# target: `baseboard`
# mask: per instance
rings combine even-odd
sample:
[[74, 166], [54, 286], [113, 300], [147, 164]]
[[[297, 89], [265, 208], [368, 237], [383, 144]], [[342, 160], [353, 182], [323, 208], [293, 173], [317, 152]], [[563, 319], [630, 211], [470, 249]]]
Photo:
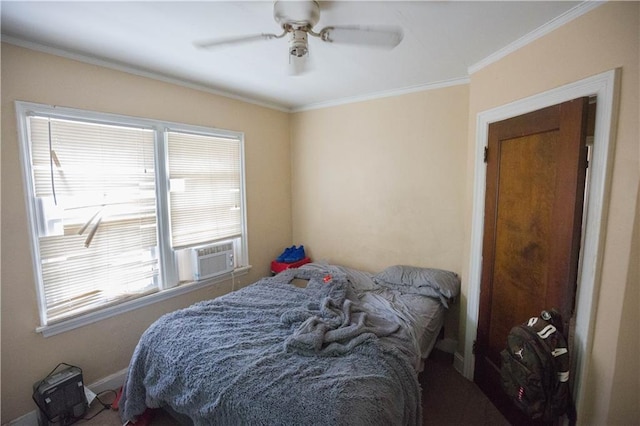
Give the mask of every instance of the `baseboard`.
[[465, 375], [463, 374], [464, 368], [464, 359], [463, 355], [456, 351], [454, 354], [453, 366], [455, 370], [459, 372], [461, 375]]
[[435, 346], [435, 347], [444, 352], [452, 354], [456, 351], [458, 343], [459, 342], [455, 339], [451, 338], [445, 338], [441, 340], [438, 340]]
[[95, 382], [87, 386], [90, 390], [97, 394], [109, 390], [113, 390], [117, 391], [124, 383], [128, 369], [126, 368]]
[[[97, 394], [109, 390], [113, 390], [117, 391], [124, 383], [126, 376], [127, 370], [126, 368], [99, 380], [87, 386], [91, 391]], [[9, 422], [7, 426], [38, 426], [38, 414], [37, 410], [34, 410]]]
[[7, 426], [38, 426], [38, 414], [36, 410], [35, 410], [28, 413], [9, 422]]

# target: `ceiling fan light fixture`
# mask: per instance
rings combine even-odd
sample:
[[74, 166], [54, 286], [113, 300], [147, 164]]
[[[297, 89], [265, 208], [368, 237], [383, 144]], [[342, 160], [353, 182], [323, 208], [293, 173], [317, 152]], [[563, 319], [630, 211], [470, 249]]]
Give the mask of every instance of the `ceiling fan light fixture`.
[[289, 55], [297, 57], [301, 57], [305, 56], [308, 52], [308, 36], [306, 31], [301, 29], [294, 29], [289, 32]]
[[306, 70], [306, 61], [309, 57], [309, 36], [315, 37], [326, 43], [347, 44], [392, 49], [400, 43], [403, 37], [402, 27], [396, 26], [387, 26], [375, 25], [371, 26], [355, 25], [345, 25], [327, 26], [320, 30], [313, 30], [320, 19], [320, 2], [313, 0], [281, 1], [275, 0], [274, 5], [274, 19], [282, 29], [282, 33], [278, 34], [263, 33], [206, 40], [193, 43], [199, 48], [210, 48], [247, 43], [260, 40], [280, 39], [288, 35], [288, 51], [289, 63], [293, 71], [292, 75], [299, 75]]

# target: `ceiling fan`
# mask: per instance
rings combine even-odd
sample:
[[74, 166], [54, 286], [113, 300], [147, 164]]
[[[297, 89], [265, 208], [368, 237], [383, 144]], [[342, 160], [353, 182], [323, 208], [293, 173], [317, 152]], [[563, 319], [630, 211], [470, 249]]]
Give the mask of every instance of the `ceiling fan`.
[[233, 37], [203, 40], [194, 42], [195, 47], [208, 49], [263, 40], [280, 39], [288, 34], [289, 52], [289, 63], [294, 67], [293, 72], [297, 74], [303, 70], [309, 51], [308, 41], [310, 36], [317, 38], [323, 42], [359, 45], [391, 49], [395, 47], [402, 41], [403, 35], [402, 27], [394, 26], [363, 26], [359, 25], [333, 26], [327, 26], [317, 31], [313, 30], [320, 18], [320, 7], [319, 2], [314, 0], [292, 1], [276, 1], [274, 3], [273, 17], [275, 21], [280, 25], [283, 31], [279, 34], [262, 33]]

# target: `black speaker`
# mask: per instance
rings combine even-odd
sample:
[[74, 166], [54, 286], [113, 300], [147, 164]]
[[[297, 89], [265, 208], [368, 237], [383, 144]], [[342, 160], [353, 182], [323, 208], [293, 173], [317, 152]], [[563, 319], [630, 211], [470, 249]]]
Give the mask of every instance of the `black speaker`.
[[39, 408], [39, 426], [65, 426], [74, 423], [78, 420], [83, 417], [88, 407], [83, 383], [82, 370], [74, 366], [69, 366], [56, 373], [52, 373], [44, 379], [34, 384], [33, 389], [34, 389], [33, 398]]

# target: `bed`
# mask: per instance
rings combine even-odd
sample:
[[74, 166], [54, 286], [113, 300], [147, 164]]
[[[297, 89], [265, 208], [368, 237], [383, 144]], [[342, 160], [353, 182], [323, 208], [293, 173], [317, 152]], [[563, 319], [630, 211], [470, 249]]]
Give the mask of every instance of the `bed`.
[[417, 376], [441, 329], [447, 304], [459, 293], [460, 279], [455, 273], [443, 270], [395, 265], [375, 275], [342, 266], [311, 263], [299, 268], [287, 270], [229, 294], [164, 315], [149, 327], [142, 336], [131, 359], [120, 403], [120, 414], [123, 422], [134, 421], [149, 408], [164, 408], [187, 424], [202, 425], [419, 425], [422, 419], [421, 394]]

